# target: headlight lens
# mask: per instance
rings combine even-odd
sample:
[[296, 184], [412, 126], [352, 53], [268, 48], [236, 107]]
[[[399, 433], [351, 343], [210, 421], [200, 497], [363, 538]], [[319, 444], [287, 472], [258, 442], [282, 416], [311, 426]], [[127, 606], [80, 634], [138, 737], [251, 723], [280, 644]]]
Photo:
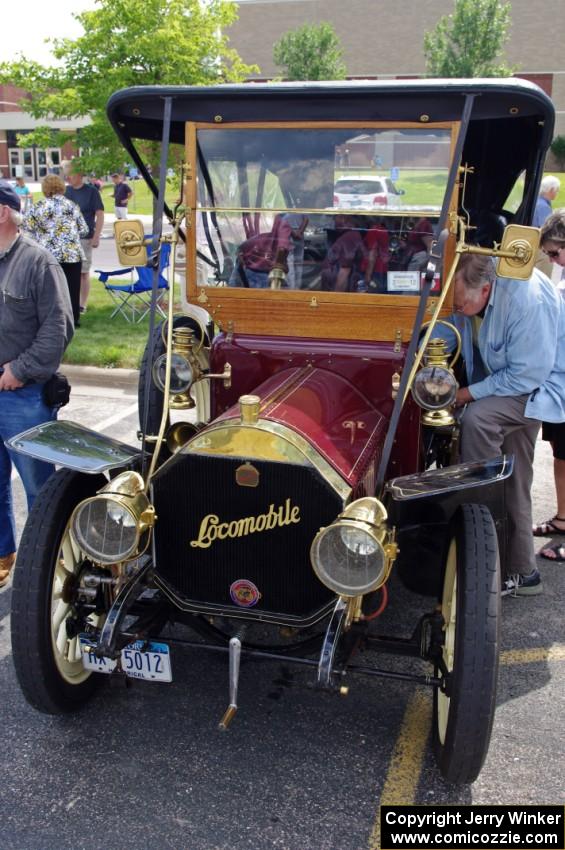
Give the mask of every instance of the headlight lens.
[[[171, 355], [171, 367], [170, 392], [174, 394], [179, 394], [187, 392], [193, 381], [193, 373], [191, 365], [186, 358], [176, 352]], [[167, 354], [162, 354], [154, 363], [152, 372], [153, 380], [156, 386], [163, 392], [165, 388], [165, 380], [167, 361]]]
[[363, 498], [353, 503], [328, 527], [320, 531], [314, 540], [311, 549], [311, 560], [314, 571], [322, 582], [336, 593], [345, 596], [352, 597], [365, 594], [379, 587], [386, 579], [387, 556], [382, 545], [387, 534], [385, 509], [376, 498]]
[[379, 546], [378, 541], [374, 540], [366, 531], [355, 527], [351, 528], [344, 526], [340, 526], [340, 532], [341, 540], [350, 553], [357, 555], [372, 555], [378, 551]]
[[138, 538], [137, 524], [135, 518], [123, 505], [108, 498], [96, 497], [83, 503], [77, 510], [73, 518], [73, 533], [80, 547], [96, 561], [107, 563], [113, 563], [125, 560], [136, 549]]
[[457, 382], [452, 372], [446, 367], [434, 365], [429, 365], [424, 367], [416, 374], [412, 389], [413, 397], [419, 406], [427, 410], [439, 410], [451, 406], [455, 400], [457, 389]]
[[76, 507], [71, 520], [71, 531], [78, 545], [93, 561], [106, 564], [115, 563], [126, 560], [138, 554], [140, 536], [153, 524], [154, 514], [143, 488], [143, 479], [137, 473], [127, 472], [118, 476], [97, 495], [84, 501]]

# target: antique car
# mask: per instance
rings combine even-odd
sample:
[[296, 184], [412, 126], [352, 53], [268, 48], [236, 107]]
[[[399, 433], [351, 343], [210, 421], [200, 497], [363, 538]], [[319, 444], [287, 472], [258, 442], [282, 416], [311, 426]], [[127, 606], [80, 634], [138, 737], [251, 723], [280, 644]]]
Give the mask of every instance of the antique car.
[[[459, 378], [445, 323], [452, 310], [451, 286], [460, 256], [468, 251], [495, 255], [500, 276], [526, 280], [532, 272], [539, 233], [529, 225], [553, 125], [552, 103], [536, 85], [514, 79], [222, 85], [215, 87], [140, 87], [117, 92], [108, 103], [108, 120], [155, 196], [154, 238], [148, 257], [141, 221], [116, 222], [116, 239], [124, 263], [158, 265], [159, 246], [170, 243], [179, 292], [169, 298], [167, 320], [159, 326], [153, 313], [139, 383], [140, 445], [132, 447], [66, 420], [47, 424], [14, 438], [12, 447], [60, 466], [37, 499], [21, 538], [13, 591], [12, 646], [18, 680], [27, 700], [40, 711], [57, 714], [78, 709], [108, 675], [171, 682], [178, 628], [195, 631], [194, 652], [226, 652], [226, 709], [219, 726], [226, 730], [237, 709], [240, 657], [280, 660], [310, 671], [319, 688], [344, 693], [351, 678], [367, 676], [424, 684], [433, 691], [433, 740], [440, 772], [453, 783], [475, 780], [488, 751], [496, 697], [501, 574], [505, 551], [505, 482], [512, 473], [512, 456], [457, 463], [458, 422], [452, 407]], [[351, 170], [371, 176], [394, 171], [399, 203], [376, 210], [335, 208], [334, 188]], [[417, 614], [407, 633], [379, 628], [393, 578], [414, 602]], [[166, 172], [172, 167], [181, 172], [182, 193], [174, 209], [165, 204]], [[160, 146], [160, 179], [146, 169], [149, 146]], [[414, 670], [394, 665], [416, 658]], [[173, 229], [162, 232], [163, 210]]]

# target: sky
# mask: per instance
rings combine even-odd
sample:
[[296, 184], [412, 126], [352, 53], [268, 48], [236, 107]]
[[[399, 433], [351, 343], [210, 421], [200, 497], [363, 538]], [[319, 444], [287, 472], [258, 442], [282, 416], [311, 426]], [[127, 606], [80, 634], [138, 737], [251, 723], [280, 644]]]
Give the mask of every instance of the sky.
[[44, 43], [46, 37], [75, 37], [83, 31], [71, 14], [96, 8], [95, 0], [56, 0], [54, 4], [39, 0], [29, 0], [25, 4], [14, 2], [2, 4], [2, 31], [3, 37], [0, 41], [0, 62], [12, 61], [18, 58], [17, 54], [22, 53], [28, 58], [35, 60], [44, 65], [53, 64], [54, 60], [50, 53], [49, 46]]

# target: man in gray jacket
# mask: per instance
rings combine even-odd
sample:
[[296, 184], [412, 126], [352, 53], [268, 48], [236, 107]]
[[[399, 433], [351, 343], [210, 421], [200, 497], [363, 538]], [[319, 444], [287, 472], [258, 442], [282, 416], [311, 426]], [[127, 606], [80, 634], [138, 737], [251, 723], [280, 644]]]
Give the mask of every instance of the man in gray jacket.
[[51, 465], [8, 451], [3, 442], [16, 434], [56, 417], [56, 409], [46, 405], [43, 399], [44, 383], [57, 371], [65, 349], [73, 334], [73, 319], [68, 289], [63, 271], [51, 254], [20, 233], [19, 226], [21, 222], [19, 197], [7, 181], [0, 179], [0, 587], [8, 582], [15, 559], [16, 543], [11, 484], [12, 461], [16, 467], [24, 485], [29, 510], [39, 490], [54, 469]]

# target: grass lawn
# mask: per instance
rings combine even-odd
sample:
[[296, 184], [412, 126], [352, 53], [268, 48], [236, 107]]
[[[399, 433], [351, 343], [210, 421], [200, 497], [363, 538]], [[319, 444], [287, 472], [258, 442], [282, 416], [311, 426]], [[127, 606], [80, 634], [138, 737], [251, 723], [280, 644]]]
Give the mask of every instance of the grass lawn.
[[147, 339], [149, 323], [149, 316], [139, 324], [131, 324], [119, 315], [110, 320], [113, 309], [113, 303], [100, 282], [93, 277], [87, 312], [81, 316], [81, 322], [65, 354], [63, 362], [76, 365], [87, 365], [108, 368], [139, 368], [140, 363]]
[[[401, 170], [397, 186], [405, 190], [401, 203], [409, 205], [422, 204], [426, 206], [434, 205], [441, 206], [448, 172], [435, 169], [415, 169], [413, 170]], [[143, 180], [128, 181], [134, 193], [127, 208], [131, 215], [151, 215], [153, 211], [152, 206], [152, 196]], [[553, 204], [554, 209], [565, 208], [565, 173], [551, 172], [561, 180], [560, 192]], [[520, 199], [523, 187], [523, 181], [519, 180], [511, 193], [508, 203], [508, 209], [516, 209]], [[102, 196], [107, 212], [113, 212], [113, 184], [106, 184], [102, 190]], [[179, 197], [178, 181], [167, 185], [166, 199], [171, 208]], [[355, 169], [355, 173], [378, 174], [375, 169], [360, 169]], [[40, 193], [34, 193], [34, 202], [44, 196]], [[337, 172], [336, 177], [347, 176], [348, 172]]]
[[[130, 199], [128, 206], [128, 212], [132, 217], [136, 215], [152, 215], [153, 211], [153, 196], [145, 183], [141, 178], [137, 180], [125, 180], [133, 191], [133, 195]], [[113, 212], [114, 208], [113, 194], [114, 184], [108, 184], [103, 187], [101, 192], [103, 201], [106, 211]], [[178, 199], [179, 194], [178, 181], [174, 181], [174, 186], [168, 181], [165, 195], [166, 201], [169, 205], [171, 209]]]
[[[140, 179], [136, 180], [126, 181], [133, 191], [133, 195], [128, 206], [128, 211], [132, 216], [136, 215], [152, 215], [153, 211], [152, 202], [153, 197], [144, 181]], [[114, 185], [112, 183], [103, 185], [101, 192], [104, 205], [107, 212], [113, 213], [114, 209], [113, 194]], [[179, 194], [178, 181], [174, 181], [174, 185], [169, 181], [167, 185], [166, 198], [167, 203], [172, 207], [177, 200]], [[43, 198], [43, 193], [40, 191], [33, 193], [33, 200], [36, 202]]]
[[[396, 182], [397, 187], [405, 192], [399, 203], [413, 206], [441, 206], [444, 192], [447, 181], [447, 170], [431, 169], [401, 169], [399, 178]], [[515, 212], [521, 200], [523, 191], [523, 179], [519, 178], [511, 192], [505, 206], [508, 210]], [[561, 182], [560, 192], [553, 204], [554, 210], [565, 207], [565, 173], [555, 172], [548, 172], [559, 178]], [[374, 169], [357, 169], [355, 173], [373, 175], [379, 173]], [[348, 177], [348, 172], [338, 172], [336, 176]], [[349, 173], [353, 173], [352, 168]]]

